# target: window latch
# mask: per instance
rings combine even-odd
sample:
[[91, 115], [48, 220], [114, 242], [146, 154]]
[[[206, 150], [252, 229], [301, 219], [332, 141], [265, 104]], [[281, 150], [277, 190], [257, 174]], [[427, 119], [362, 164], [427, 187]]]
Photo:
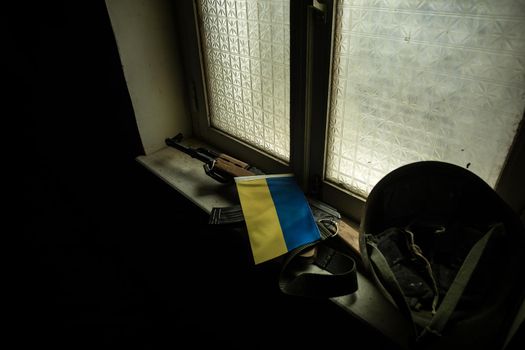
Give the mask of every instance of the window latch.
[[322, 14], [326, 14], [327, 5], [326, 4], [324, 0], [313, 0], [312, 5], [313, 8], [318, 11], [322, 13]]
[[327, 15], [330, 10], [331, 2], [330, 0], [312, 0], [312, 2], [309, 6], [313, 13], [314, 12], [318, 14], [325, 24], [327, 21]]

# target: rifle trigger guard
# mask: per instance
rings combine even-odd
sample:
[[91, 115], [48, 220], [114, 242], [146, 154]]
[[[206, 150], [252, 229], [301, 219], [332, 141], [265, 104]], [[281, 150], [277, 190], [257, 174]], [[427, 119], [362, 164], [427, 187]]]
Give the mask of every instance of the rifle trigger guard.
[[218, 173], [214, 170], [215, 161], [213, 161], [211, 165], [207, 163], [203, 165], [203, 167], [205, 171], [206, 174], [216, 180], [222, 183], [226, 183], [229, 182], [230, 179], [225, 177]]

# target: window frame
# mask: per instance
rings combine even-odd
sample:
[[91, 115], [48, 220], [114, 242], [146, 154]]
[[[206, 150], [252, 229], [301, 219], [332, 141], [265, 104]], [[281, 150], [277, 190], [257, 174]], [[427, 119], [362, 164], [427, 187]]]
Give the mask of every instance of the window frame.
[[[268, 172], [281, 173], [295, 172], [291, 167], [292, 161], [292, 149], [290, 156], [290, 162], [288, 163], [247, 143], [211, 126], [209, 113], [204, 62], [198, 18], [198, 10], [196, 0], [191, 1], [180, 1], [176, 3], [179, 26], [179, 34], [184, 32], [184, 38], [180, 38], [183, 60], [185, 67], [185, 77], [189, 103], [189, 111], [191, 116], [194, 136], [232, 156], [244, 160], [253, 165]], [[300, 119], [290, 117], [291, 123], [295, 123]], [[291, 50], [290, 60], [294, 57]], [[292, 85], [290, 91], [294, 91]]]
[[[269, 173], [294, 173], [302, 189], [309, 195], [317, 198], [335, 207], [345, 216], [358, 224], [367, 200], [325, 179], [326, 143], [328, 127], [331, 69], [333, 54], [333, 43], [335, 31], [336, 0], [312, 1], [290, 0], [290, 62], [295, 62], [290, 67], [290, 159], [288, 163], [214, 128], [210, 125], [204, 64], [199, 30], [197, 0], [190, 1], [177, 1], [176, 6], [181, 47], [185, 71], [185, 77], [188, 105], [195, 137], [235, 157], [243, 160]], [[518, 213], [523, 216], [525, 205], [525, 186], [520, 185], [525, 177], [525, 139], [523, 135], [524, 112], [513, 143], [507, 155], [507, 159], [495, 188], [496, 192]]]

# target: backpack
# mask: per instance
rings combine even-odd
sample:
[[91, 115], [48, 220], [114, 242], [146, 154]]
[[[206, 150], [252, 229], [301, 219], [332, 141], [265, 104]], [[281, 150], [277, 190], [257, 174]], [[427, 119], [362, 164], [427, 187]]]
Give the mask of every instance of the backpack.
[[402, 166], [384, 176], [373, 188], [366, 201], [360, 228], [360, 249], [365, 268], [386, 298], [398, 308], [413, 331], [408, 341], [410, 348], [425, 349], [463, 348], [486, 349], [502, 349], [508, 341], [510, 330], [515, 329], [518, 310], [522, 307], [525, 293], [525, 231], [519, 217], [487, 183], [469, 170], [449, 163], [434, 161], [421, 161]]

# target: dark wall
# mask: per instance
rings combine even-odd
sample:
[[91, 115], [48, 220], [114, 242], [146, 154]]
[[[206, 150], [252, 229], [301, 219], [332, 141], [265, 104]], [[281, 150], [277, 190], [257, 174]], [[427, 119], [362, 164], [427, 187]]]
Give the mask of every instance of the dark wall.
[[23, 142], [28, 161], [25, 165], [31, 171], [26, 174], [26, 202], [31, 205], [34, 215], [45, 216], [37, 221], [40, 226], [51, 216], [42, 214], [57, 209], [56, 214], [81, 215], [106, 215], [118, 208], [119, 198], [126, 195], [127, 186], [133, 181], [129, 169], [133, 166], [135, 157], [143, 152], [129, 96], [125, 84], [116, 47], [103, 1], [86, 2], [60, 2], [38, 3], [18, 8], [13, 26], [16, 32], [17, 59], [21, 64], [18, 90], [22, 98], [21, 105], [25, 113], [23, 120]]
[[181, 217], [200, 219], [202, 215], [138, 166], [134, 159], [143, 152], [104, 1], [69, 1], [24, 3], [9, 12], [15, 50], [17, 104], [20, 110], [22, 157], [24, 170], [23, 181], [23, 254], [19, 268], [19, 313], [24, 331], [23, 340], [40, 345], [53, 344], [74, 348], [108, 344], [140, 344], [153, 341], [151, 330], [158, 314], [153, 311], [162, 307], [159, 296], [164, 284], [157, 274], [164, 270], [157, 266], [167, 252], [161, 247], [168, 247], [180, 230], [176, 223], [168, 233], [156, 215], [176, 222]]

